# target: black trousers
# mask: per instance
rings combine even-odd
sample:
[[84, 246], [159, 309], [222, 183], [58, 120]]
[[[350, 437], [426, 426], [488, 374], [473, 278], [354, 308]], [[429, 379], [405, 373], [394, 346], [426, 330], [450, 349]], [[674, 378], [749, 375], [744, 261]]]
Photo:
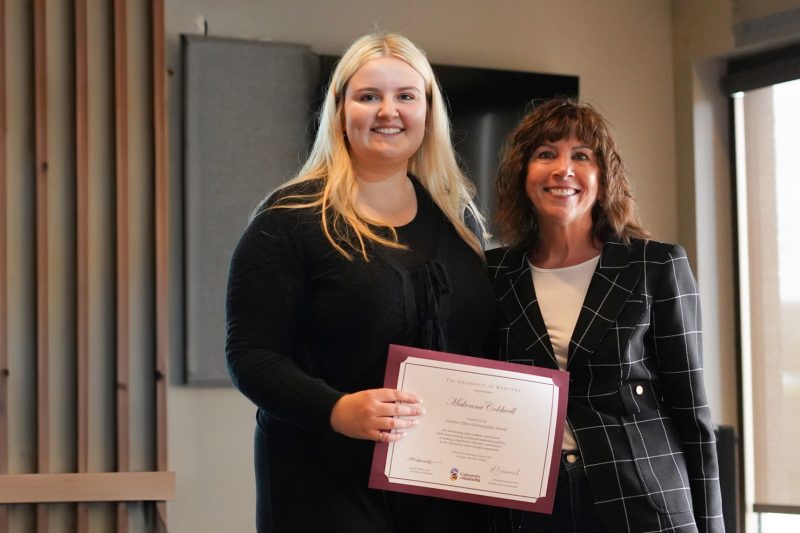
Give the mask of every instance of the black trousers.
[[489, 510], [484, 507], [461, 502], [371, 489], [367, 487], [372, 446], [369, 442], [358, 443], [366, 453], [357, 457], [335, 458], [320, 451], [325, 445], [298, 441], [282, 435], [269, 435], [257, 424], [254, 444], [255, 458], [257, 506], [256, 517], [258, 533], [296, 533], [313, 532], [340, 533], [487, 533], [489, 529]]
[[567, 453], [562, 453], [553, 511], [551, 515], [527, 512], [495, 509], [493, 532], [501, 533], [607, 533], [595, 509], [585, 473], [584, 466], [579, 454], [572, 454], [571, 459]]

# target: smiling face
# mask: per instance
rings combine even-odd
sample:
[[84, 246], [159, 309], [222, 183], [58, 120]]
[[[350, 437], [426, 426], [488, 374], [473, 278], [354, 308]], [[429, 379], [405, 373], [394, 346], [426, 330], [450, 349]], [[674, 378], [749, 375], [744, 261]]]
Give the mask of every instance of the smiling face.
[[362, 65], [349, 80], [344, 97], [344, 114], [345, 130], [352, 160], [357, 173], [360, 168], [394, 170], [407, 169], [408, 161], [420, 147], [424, 136], [427, 111], [427, 103], [424, 80], [420, 74], [406, 62], [393, 57], [387, 57], [370, 60]]
[[528, 163], [525, 184], [526, 193], [536, 210], [538, 223], [544, 229], [555, 226], [592, 229], [592, 208], [600, 195], [600, 170], [595, 152], [572, 134], [570, 137], [553, 142], [546, 142], [535, 148]]

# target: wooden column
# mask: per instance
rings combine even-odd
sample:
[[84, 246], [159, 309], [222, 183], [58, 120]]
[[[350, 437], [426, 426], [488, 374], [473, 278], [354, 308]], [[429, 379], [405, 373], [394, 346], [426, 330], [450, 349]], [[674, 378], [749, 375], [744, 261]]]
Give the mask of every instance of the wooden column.
[[[89, 302], [89, 255], [88, 251], [89, 233], [89, 195], [88, 86], [88, 45], [87, 0], [74, 0], [75, 62], [75, 159], [76, 199], [76, 385], [76, 433], [77, 473], [88, 473], [89, 376], [88, 372], [89, 328], [88, 306]], [[84, 503], [77, 503], [75, 530], [79, 533], [87, 533], [89, 525], [88, 506]]]
[[[156, 301], [155, 318], [156, 342], [156, 381], [155, 385], [156, 401], [156, 469], [160, 472], [167, 472], [167, 384], [169, 341], [169, 301], [168, 290], [169, 276], [168, 265], [169, 243], [168, 226], [169, 197], [166, 110], [166, 72], [164, 4], [163, 0], [153, 0], [151, 6], [153, 59], [153, 97], [155, 228], [155, 279]], [[155, 502], [155, 531], [166, 531], [167, 518], [166, 501]]]
[[[36, 273], [37, 393], [37, 469], [39, 473], [49, 473], [49, 417], [48, 394], [49, 385], [48, 372], [48, 323], [48, 198], [47, 193], [48, 177], [47, 122], [47, 71], [46, 0], [34, 0], [33, 10], [34, 24], [35, 132], [36, 230]], [[37, 533], [44, 533], [48, 532], [48, 514], [46, 505], [37, 505]]]
[[[8, 388], [8, 317], [7, 313], [8, 303], [7, 280], [7, 147], [6, 131], [7, 126], [6, 111], [7, 100], [6, 93], [6, 70], [5, 51], [7, 47], [5, 31], [6, 20], [5, 7], [5, 0], [0, 0], [0, 59], [0, 475], [8, 474], [8, 403], [9, 399]], [[0, 531], [4, 532], [8, 530], [8, 506], [0, 504]]]
[[[116, 281], [116, 375], [117, 379], [116, 402], [117, 467], [118, 472], [127, 472], [129, 468], [129, 291], [128, 244], [128, 159], [127, 30], [126, 0], [114, 0], [114, 76], [115, 98], [116, 224], [116, 258], [117, 262]], [[117, 512], [117, 533], [127, 533], [127, 504], [119, 502]]]

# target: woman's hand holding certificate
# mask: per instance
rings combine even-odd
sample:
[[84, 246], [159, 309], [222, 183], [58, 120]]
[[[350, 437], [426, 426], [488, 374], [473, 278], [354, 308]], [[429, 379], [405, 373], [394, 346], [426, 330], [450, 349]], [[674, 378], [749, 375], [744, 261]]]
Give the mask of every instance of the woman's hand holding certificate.
[[416, 417], [424, 413], [424, 409], [418, 404], [422, 400], [412, 393], [394, 389], [383, 388], [366, 390], [346, 395], [338, 400], [331, 413], [331, 427], [336, 431], [350, 437], [381, 442], [394, 442], [405, 436], [404, 429], [416, 426], [418, 422]]

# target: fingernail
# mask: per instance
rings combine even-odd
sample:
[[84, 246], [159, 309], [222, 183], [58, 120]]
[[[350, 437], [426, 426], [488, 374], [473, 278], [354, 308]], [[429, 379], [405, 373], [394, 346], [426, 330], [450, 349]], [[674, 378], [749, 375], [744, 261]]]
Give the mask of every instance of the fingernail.
[[426, 409], [419, 407], [421, 408], [417, 408], [419, 409], [419, 413], [417, 414], [421, 415], [424, 415], [426, 411], [424, 410]]

